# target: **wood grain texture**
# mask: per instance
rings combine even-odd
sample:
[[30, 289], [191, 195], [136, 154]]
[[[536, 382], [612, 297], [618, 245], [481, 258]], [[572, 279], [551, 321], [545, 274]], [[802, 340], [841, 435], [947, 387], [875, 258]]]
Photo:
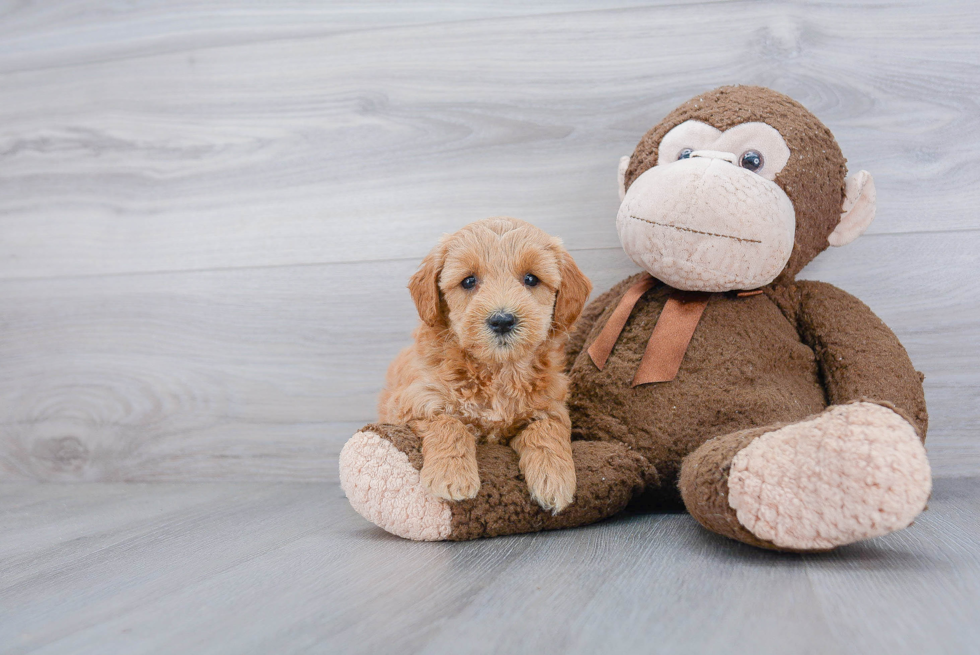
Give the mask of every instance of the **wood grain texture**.
[[853, 167], [873, 171], [880, 213], [868, 236], [819, 258], [803, 275], [835, 283], [864, 300], [893, 328], [925, 375], [931, 417], [930, 454], [938, 476], [980, 474], [980, 315], [977, 280], [980, 120], [980, 10], [974, 2], [750, 2], [600, 5], [569, 0], [540, 3], [241, 3], [222, 0], [211, 3], [25, 3], [0, 6], [0, 477], [4, 480], [325, 480], [332, 476], [340, 446], [353, 430], [374, 418], [374, 404], [388, 361], [407, 343], [416, 318], [403, 284], [439, 235], [485, 215], [514, 214], [563, 237], [600, 291], [635, 270], [620, 250], [614, 226], [616, 162], [661, 115], [697, 91], [732, 82], [767, 84], [804, 102], [833, 129]]
[[487, 653], [708, 653], [893, 655], [973, 652], [980, 637], [980, 566], [976, 545], [980, 535], [980, 491], [975, 479], [939, 480], [928, 509], [909, 530], [821, 555], [802, 556], [761, 551], [708, 533], [685, 514], [623, 516], [589, 528], [462, 543], [412, 543], [390, 536], [356, 516], [333, 483], [3, 485], [0, 500], [0, 640], [4, 653]]
[[496, 214], [518, 215], [564, 237], [573, 248], [619, 245], [605, 218], [615, 215], [617, 158], [631, 151], [640, 135], [682, 99], [724, 83], [759, 83], [788, 93], [808, 106], [833, 129], [853, 167], [869, 169], [876, 177], [882, 218], [871, 230], [886, 233], [975, 228], [980, 189], [977, 44], [980, 40], [980, 17], [972, 0], [933, 3], [691, 3], [585, 11], [576, 3], [529, 10], [453, 10], [441, 21], [433, 4], [386, 14], [387, 7], [264, 5], [254, 9], [225, 2], [211, 8], [138, 2], [132, 11], [107, 10], [89, 3], [10, 10], [4, 18], [5, 46], [0, 52], [0, 231], [1, 276], [14, 278], [422, 257], [436, 235], [473, 219]]

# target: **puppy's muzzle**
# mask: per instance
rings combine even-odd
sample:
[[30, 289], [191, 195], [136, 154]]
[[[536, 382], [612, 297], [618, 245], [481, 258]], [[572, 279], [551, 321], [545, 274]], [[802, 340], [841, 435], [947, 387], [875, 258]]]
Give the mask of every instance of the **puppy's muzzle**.
[[513, 331], [516, 326], [518, 321], [515, 315], [511, 313], [499, 312], [495, 312], [486, 318], [486, 323], [491, 331], [500, 336], [504, 336]]

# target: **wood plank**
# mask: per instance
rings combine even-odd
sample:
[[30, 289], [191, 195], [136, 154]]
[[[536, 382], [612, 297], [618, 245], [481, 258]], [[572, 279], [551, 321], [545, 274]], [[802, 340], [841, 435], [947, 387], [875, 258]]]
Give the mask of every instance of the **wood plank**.
[[[589, 528], [453, 544], [412, 543], [387, 535], [354, 514], [336, 488], [317, 484], [0, 485], [36, 497], [29, 512], [9, 508], [0, 493], [0, 574], [0, 641], [10, 653], [173, 653], [425, 652], [648, 653], [731, 652], [774, 653], [855, 653], [968, 652], [980, 637], [980, 607], [974, 601], [980, 590], [980, 496], [976, 479], [939, 479], [929, 509], [906, 531], [839, 549], [832, 554], [802, 556], [761, 551], [706, 532], [686, 514], [626, 515]], [[67, 539], [50, 539], [61, 528]]]
[[[980, 562], [976, 536], [980, 531], [980, 500], [976, 478], [937, 481], [927, 510], [911, 528], [884, 539], [865, 542], [834, 553], [806, 558], [806, 571], [822, 614], [833, 637], [854, 652], [910, 653], [923, 652], [970, 652], [976, 648], [979, 627], [978, 605], [967, 597], [975, 595], [979, 581], [973, 563]], [[934, 634], [944, 634], [944, 645], [936, 649]]]
[[[108, 6], [93, 0], [77, 1], [53, 0], [42, 5], [24, 4], [5, 8], [0, 26], [0, 71], [25, 70], [70, 66], [157, 54], [192, 48], [226, 46], [273, 40], [300, 39], [415, 25], [491, 19], [595, 9], [596, 3], [583, 0], [544, 0], [533, 4], [511, 1], [453, 3], [376, 1], [369, 3], [339, 2], [312, 4], [300, 1], [282, 0], [273, 4], [244, 4], [236, 0], [214, 0], [204, 5], [184, 0], [174, 0], [163, 5], [149, 0], [136, 0], [123, 6]], [[620, 0], [612, 4], [617, 8], [647, 5], [643, 0]]]
[[437, 13], [432, 4], [386, 16], [349, 5], [244, 9], [225, 3], [206, 9], [144, 3], [131, 13], [64, 4], [48, 10], [12, 7], [0, 27], [0, 233], [0, 279], [418, 258], [430, 247], [434, 235], [485, 215], [514, 214], [563, 236], [572, 247], [615, 247], [615, 164], [664, 113], [689, 96], [723, 83], [759, 83], [790, 93], [830, 124], [855, 170], [864, 167], [876, 175], [880, 212], [874, 233], [976, 229], [975, 208], [980, 200], [980, 123], [976, 116], [980, 14], [972, 1], [917, 3], [702, 3], [576, 11], [584, 5], [555, 3], [542, 9], [455, 9], [447, 22], [428, 23]]
[[[388, 363], [408, 341], [418, 318], [404, 285], [417, 262], [404, 261], [0, 282], [0, 352], [5, 353], [0, 375], [0, 469], [6, 479], [117, 480], [325, 479], [334, 473], [338, 449], [357, 427], [375, 418], [375, 403]], [[805, 274], [835, 283], [866, 301], [903, 340], [917, 366], [924, 371], [932, 419], [929, 444], [937, 475], [980, 474], [980, 448], [976, 439], [980, 393], [980, 289], [952, 281], [974, 270], [980, 232], [866, 236], [848, 247], [823, 254]], [[602, 290], [636, 269], [619, 248], [576, 252], [580, 265]]]

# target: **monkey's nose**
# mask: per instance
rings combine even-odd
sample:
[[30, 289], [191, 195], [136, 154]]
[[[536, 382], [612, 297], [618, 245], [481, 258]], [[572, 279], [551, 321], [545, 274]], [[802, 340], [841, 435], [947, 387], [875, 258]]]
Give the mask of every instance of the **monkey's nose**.
[[718, 159], [734, 164], [736, 163], [736, 157], [734, 153], [720, 151], [706, 150], [696, 150], [690, 153], [689, 157], [692, 158], [701, 157], [699, 158]]
[[498, 335], [505, 335], [513, 330], [517, 323], [517, 318], [511, 313], [495, 312], [485, 320], [489, 328]]

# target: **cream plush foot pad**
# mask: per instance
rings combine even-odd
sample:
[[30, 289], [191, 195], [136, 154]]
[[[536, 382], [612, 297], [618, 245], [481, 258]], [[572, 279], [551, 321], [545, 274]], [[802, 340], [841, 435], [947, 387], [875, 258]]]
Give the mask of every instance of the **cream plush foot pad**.
[[871, 403], [862, 402], [834, 407], [811, 420], [782, 428], [758, 437], [733, 458], [729, 479], [729, 502], [741, 524], [758, 537], [782, 547], [797, 549], [827, 549], [906, 528], [925, 506], [931, 490], [931, 474], [924, 447], [911, 425], [890, 409]]
[[448, 504], [428, 494], [422, 485], [418, 471], [412, 466], [406, 454], [399, 450], [389, 441], [370, 431], [357, 432], [345, 445], [339, 457], [341, 486], [354, 509], [365, 518], [388, 532], [407, 539], [426, 541], [445, 540], [451, 533], [451, 511]]

